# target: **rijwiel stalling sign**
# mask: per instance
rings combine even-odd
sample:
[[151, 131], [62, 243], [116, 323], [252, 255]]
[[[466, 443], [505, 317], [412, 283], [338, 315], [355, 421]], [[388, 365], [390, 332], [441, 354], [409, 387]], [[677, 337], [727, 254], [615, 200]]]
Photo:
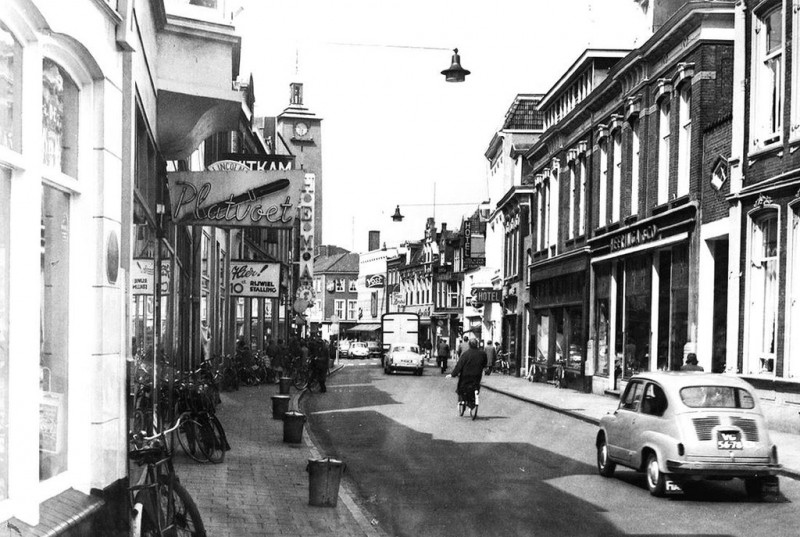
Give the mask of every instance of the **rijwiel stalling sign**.
[[229, 171], [173, 172], [168, 174], [169, 191], [172, 210], [172, 219], [175, 224], [226, 227], [258, 227], [291, 228], [296, 217], [305, 175], [302, 170], [283, 170], [279, 171]]

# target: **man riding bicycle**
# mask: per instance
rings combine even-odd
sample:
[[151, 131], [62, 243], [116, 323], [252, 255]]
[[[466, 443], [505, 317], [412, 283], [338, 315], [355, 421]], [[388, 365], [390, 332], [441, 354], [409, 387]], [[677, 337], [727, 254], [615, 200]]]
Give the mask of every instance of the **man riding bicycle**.
[[460, 356], [458, 361], [451, 374], [447, 376], [448, 378], [455, 377], [459, 378], [457, 389], [456, 391], [459, 398], [459, 408], [463, 401], [472, 401], [475, 391], [479, 392], [482, 375], [487, 363], [487, 357], [486, 353], [478, 348], [478, 343], [476, 339], [470, 339], [469, 346]]

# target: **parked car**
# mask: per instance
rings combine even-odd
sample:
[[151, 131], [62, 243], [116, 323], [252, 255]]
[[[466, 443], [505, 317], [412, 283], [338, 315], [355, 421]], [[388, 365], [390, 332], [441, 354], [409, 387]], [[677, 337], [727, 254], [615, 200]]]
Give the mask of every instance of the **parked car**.
[[701, 479], [743, 479], [748, 496], [759, 499], [778, 494], [779, 485], [777, 475], [781, 467], [778, 461], [777, 446], [770, 441], [767, 425], [752, 386], [738, 377], [700, 372], [655, 372], [639, 374], [631, 378], [622, 396], [617, 411], [602, 418], [596, 440], [598, 472], [605, 477], [612, 477], [617, 464], [645, 472], [648, 489], [654, 497], [680, 491]]
[[403, 370], [410, 371], [419, 376], [423, 375], [424, 361], [424, 357], [421, 353], [418, 345], [401, 343], [391, 345], [386, 355], [384, 362], [384, 372], [388, 374], [394, 371]]
[[351, 344], [349, 340], [340, 340], [338, 346], [339, 351], [339, 355], [342, 359], [348, 357]]
[[368, 341], [367, 345], [370, 357], [382, 357], [382, 351], [380, 343], [376, 341]]
[[366, 342], [354, 342], [350, 345], [349, 352], [349, 358], [367, 358], [369, 355], [369, 350]]

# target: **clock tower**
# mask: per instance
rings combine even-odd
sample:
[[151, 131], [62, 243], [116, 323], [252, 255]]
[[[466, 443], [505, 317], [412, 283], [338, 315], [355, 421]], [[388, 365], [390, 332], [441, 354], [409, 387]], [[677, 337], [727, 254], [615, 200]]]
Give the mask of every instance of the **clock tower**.
[[321, 118], [307, 108], [303, 102], [303, 83], [293, 81], [290, 85], [290, 104], [277, 118], [277, 133], [282, 138], [281, 142], [288, 151], [295, 156], [295, 168], [315, 174], [314, 195], [314, 244], [323, 244], [321, 223], [322, 219], [322, 202], [323, 194], [321, 150], [322, 146], [321, 133]]

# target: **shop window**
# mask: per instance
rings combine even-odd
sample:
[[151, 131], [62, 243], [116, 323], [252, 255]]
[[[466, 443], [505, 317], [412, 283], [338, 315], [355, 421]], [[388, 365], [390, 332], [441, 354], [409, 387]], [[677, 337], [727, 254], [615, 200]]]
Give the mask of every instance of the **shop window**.
[[669, 188], [670, 159], [670, 107], [670, 95], [668, 92], [659, 103], [658, 107], [659, 111], [658, 130], [658, 163], [657, 186], [657, 205], [665, 204], [668, 200]]
[[567, 331], [566, 335], [567, 357], [567, 367], [578, 370], [582, 369], [584, 346], [583, 311], [580, 308], [567, 309]]
[[782, 129], [783, 101], [783, 16], [782, 5], [778, 5], [768, 11], [756, 14], [752, 43], [753, 51], [753, 58], [751, 94], [751, 140], [754, 150], [777, 142], [780, 138]]
[[800, 205], [795, 205], [791, 216], [790, 229], [791, 236], [790, 240], [791, 254], [790, 266], [787, 272], [790, 276], [789, 286], [791, 290], [788, 299], [789, 306], [788, 329], [789, 338], [788, 345], [788, 352], [784, 354], [788, 357], [787, 377], [800, 377]]
[[77, 177], [78, 151], [78, 87], [58, 64], [46, 58], [43, 61], [42, 84], [42, 119], [43, 163], [57, 171], [73, 177]]
[[630, 214], [634, 215], [638, 214], [639, 197], [640, 181], [639, 177], [640, 171], [640, 135], [639, 131], [640, 125], [640, 119], [637, 117], [631, 121], [631, 174], [630, 200]]
[[624, 335], [623, 369], [625, 378], [642, 371], [649, 371], [651, 319], [651, 258], [647, 255], [642, 255], [626, 260], [625, 265], [625, 300], [624, 304], [625, 312], [624, 318], [625, 322]]
[[692, 119], [691, 109], [692, 103], [692, 93], [691, 82], [688, 81], [681, 85], [678, 95], [678, 116], [679, 120], [678, 141], [678, 161], [677, 196], [683, 196], [689, 194], [690, 184], [690, 167], [691, 153]]
[[4, 24], [0, 21], [0, 146], [19, 152], [21, 148], [21, 119], [20, 108], [22, 100], [22, 48], [20, 44]]
[[10, 222], [10, 194], [11, 172], [0, 167], [0, 502], [8, 497], [8, 427], [9, 405], [8, 391], [9, 387], [9, 306]]
[[598, 267], [595, 275], [596, 294], [595, 309], [597, 317], [596, 319], [597, 341], [597, 354], [595, 370], [597, 375], [604, 376], [608, 376], [610, 372], [610, 299], [610, 271], [608, 267]]
[[752, 220], [749, 272], [749, 287], [750, 306], [749, 321], [746, 325], [749, 339], [749, 359], [747, 373], [774, 374], [774, 369], [777, 339], [778, 293], [778, 210], [769, 210]]
[[70, 224], [69, 213], [70, 195], [44, 184], [42, 192], [41, 259], [41, 307], [39, 444], [39, 480], [46, 480], [67, 470], [68, 453], [67, 444], [68, 359], [69, 339], [69, 246]]

